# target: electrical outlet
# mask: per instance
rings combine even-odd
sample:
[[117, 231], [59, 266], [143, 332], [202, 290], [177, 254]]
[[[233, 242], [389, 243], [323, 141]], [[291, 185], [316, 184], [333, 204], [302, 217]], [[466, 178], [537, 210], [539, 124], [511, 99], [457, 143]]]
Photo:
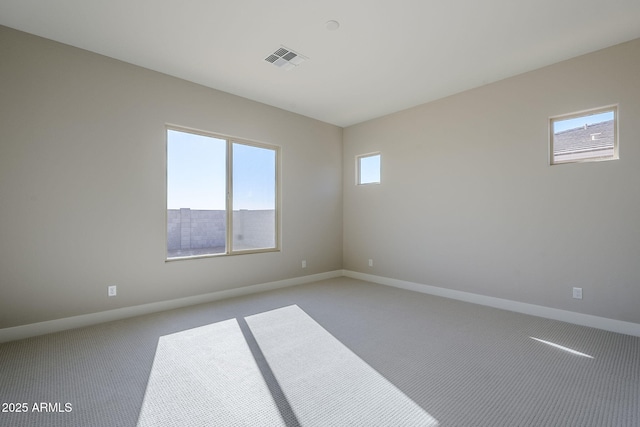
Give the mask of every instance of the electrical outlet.
[[574, 299], [582, 299], [582, 288], [577, 287], [573, 287], [573, 291], [572, 296]]
[[117, 286], [113, 285], [114, 286], [108, 286], [108, 295], [109, 297], [113, 297], [117, 295]]
[[306, 260], [302, 260], [302, 268], [306, 268], [307, 267], [307, 263]]
[[368, 262], [369, 267], [372, 267], [373, 265], [373, 260], [371, 259], [369, 259]]

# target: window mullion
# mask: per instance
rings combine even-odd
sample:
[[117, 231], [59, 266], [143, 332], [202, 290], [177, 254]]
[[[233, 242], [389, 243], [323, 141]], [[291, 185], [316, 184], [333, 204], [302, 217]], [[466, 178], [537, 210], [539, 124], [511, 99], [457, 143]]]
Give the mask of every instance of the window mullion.
[[233, 195], [232, 191], [233, 187], [233, 175], [232, 171], [233, 159], [233, 145], [232, 141], [228, 139], [227, 142], [227, 155], [226, 176], [227, 186], [226, 190], [227, 192], [226, 205], [227, 231], [226, 236], [227, 254], [233, 253]]

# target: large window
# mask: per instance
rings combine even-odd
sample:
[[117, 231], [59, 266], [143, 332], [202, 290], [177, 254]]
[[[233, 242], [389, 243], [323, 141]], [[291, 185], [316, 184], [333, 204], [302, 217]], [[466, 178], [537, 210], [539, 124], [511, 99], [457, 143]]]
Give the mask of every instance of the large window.
[[278, 240], [278, 147], [177, 128], [167, 128], [167, 259], [171, 259], [277, 250], [279, 246]]
[[592, 161], [597, 161], [618, 159], [617, 114], [617, 106], [611, 106], [577, 113], [554, 117], [550, 118], [550, 160], [551, 164]]

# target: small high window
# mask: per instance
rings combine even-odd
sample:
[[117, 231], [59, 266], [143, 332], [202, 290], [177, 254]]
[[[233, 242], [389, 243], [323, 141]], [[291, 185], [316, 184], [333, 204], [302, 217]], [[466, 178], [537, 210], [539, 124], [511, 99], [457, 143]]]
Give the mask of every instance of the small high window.
[[356, 181], [358, 185], [367, 184], [379, 184], [381, 181], [381, 175], [380, 171], [381, 167], [381, 157], [380, 153], [374, 153], [357, 156], [357, 177]]
[[617, 106], [611, 106], [577, 113], [554, 117], [550, 118], [550, 164], [555, 164], [577, 162], [598, 161], [618, 159], [617, 116]]

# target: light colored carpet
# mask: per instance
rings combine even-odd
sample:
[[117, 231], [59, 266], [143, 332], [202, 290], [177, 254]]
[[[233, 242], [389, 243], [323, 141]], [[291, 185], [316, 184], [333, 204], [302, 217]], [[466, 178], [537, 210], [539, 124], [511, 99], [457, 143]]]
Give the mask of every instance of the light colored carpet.
[[435, 427], [438, 422], [325, 330], [297, 306], [293, 305], [249, 316], [245, 319], [232, 319], [161, 337], [158, 346], [137, 427], [158, 426], [288, 426], [292, 424], [313, 427], [340, 425], [376, 427], [397, 425]]
[[232, 319], [161, 337], [159, 341], [138, 424], [139, 427], [173, 426], [177, 427], [190, 426], [284, 426], [265, 381], [236, 320]]
[[438, 426], [437, 421], [396, 387], [324, 329], [296, 305], [249, 316], [246, 320], [297, 417], [302, 426], [332, 426], [336, 425], [359, 426]]
[[[8, 402], [73, 404], [71, 413], [0, 413], [0, 426], [58, 426], [215, 425], [219, 423], [265, 425], [369, 425], [508, 426], [640, 426], [640, 338], [593, 329], [406, 291], [345, 278], [336, 279], [120, 321], [0, 345], [0, 401]], [[180, 418], [180, 402], [189, 404], [188, 418]]]

